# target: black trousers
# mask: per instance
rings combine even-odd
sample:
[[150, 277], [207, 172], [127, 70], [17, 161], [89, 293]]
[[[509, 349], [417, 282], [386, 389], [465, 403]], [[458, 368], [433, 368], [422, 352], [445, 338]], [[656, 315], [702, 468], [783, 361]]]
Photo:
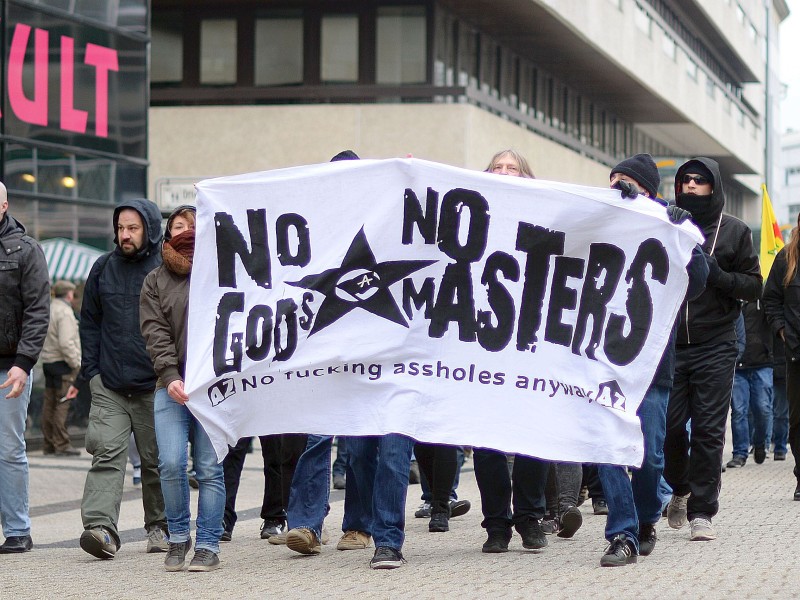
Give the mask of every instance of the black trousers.
[[546, 461], [522, 455], [515, 455], [513, 469], [510, 474], [506, 454], [494, 450], [475, 448], [473, 454], [476, 481], [479, 488], [484, 519], [481, 526], [490, 531], [505, 531], [510, 537], [512, 524], [518, 526], [530, 519], [542, 519], [546, 513], [545, 488], [550, 464]]
[[583, 477], [582, 482], [582, 486], [586, 486], [589, 493], [589, 497], [593, 500], [605, 499], [604, 491], [599, 477], [597, 464], [584, 463], [582, 467], [582, 473]]
[[[262, 451], [264, 476], [264, 492], [260, 517], [266, 520], [285, 521], [291, 483], [297, 462], [306, 445], [307, 438], [306, 434], [282, 434], [278, 435], [259, 436]], [[224, 477], [226, 492], [226, 502], [223, 522], [226, 530], [232, 531], [237, 519], [235, 505], [245, 458], [251, 447], [252, 437], [247, 437], [239, 440], [235, 447], [229, 447], [229, 452], [223, 462]]]
[[794, 473], [800, 483], [800, 361], [792, 361], [787, 354], [786, 373], [786, 383], [787, 399], [789, 410], [789, 428], [788, 439], [795, 462]]
[[450, 494], [458, 469], [457, 450], [456, 446], [438, 444], [432, 444], [416, 442], [414, 452], [421, 471], [429, 486], [431, 493], [431, 514], [442, 513], [449, 514], [449, 508]]
[[582, 481], [583, 470], [581, 463], [551, 462], [549, 469], [546, 487], [547, 513], [553, 517], [559, 517], [569, 508], [577, 505]]
[[[691, 493], [687, 507], [687, 518], [703, 517], [712, 518], [718, 511], [718, 500], [721, 483], [721, 473], [727, 416], [729, 411], [737, 350], [736, 341], [729, 341], [677, 347], [675, 375], [667, 412], [667, 428], [664, 448], [665, 460], [664, 477], [675, 493], [682, 496]], [[691, 435], [685, 428], [691, 419]]]

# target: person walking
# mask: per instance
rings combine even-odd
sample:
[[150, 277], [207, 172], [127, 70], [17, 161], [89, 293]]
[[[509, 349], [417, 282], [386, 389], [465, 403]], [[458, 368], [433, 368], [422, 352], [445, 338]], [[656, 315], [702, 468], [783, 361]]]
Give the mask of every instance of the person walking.
[[86, 449], [92, 456], [92, 464], [86, 478], [81, 506], [84, 530], [79, 539], [82, 550], [100, 559], [113, 559], [121, 544], [117, 526], [122, 497], [129, 440], [132, 431], [141, 457], [142, 493], [148, 553], [168, 551], [164, 505], [158, 470], [158, 453], [153, 414], [153, 398], [157, 378], [140, 329], [139, 299], [143, 282], [148, 273], [161, 264], [160, 246], [162, 238], [160, 212], [154, 203], [145, 199], [131, 199], [118, 204], [113, 211], [114, 250], [100, 257], [91, 269], [84, 291], [80, 327], [82, 362], [79, 378], [70, 394], [76, 394], [81, 382], [88, 381], [91, 390], [92, 403], [86, 435]]
[[66, 426], [70, 403], [67, 394], [79, 371], [81, 352], [78, 323], [72, 305], [74, 299], [75, 285], [69, 281], [61, 280], [52, 285], [53, 297], [50, 307], [50, 321], [41, 357], [45, 381], [44, 402], [41, 417], [41, 425], [43, 437], [43, 453], [61, 456], [76, 456], [81, 453], [76, 449], [72, 448]]
[[192, 431], [195, 475], [199, 485], [195, 553], [188, 567], [188, 571], [210, 571], [219, 568], [219, 543], [223, 530], [222, 523], [225, 500], [223, 471], [208, 435], [187, 407], [189, 399], [184, 387], [186, 356], [189, 289], [195, 243], [195, 209], [191, 206], [180, 206], [168, 218], [162, 253], [162, 265], [149, 273], [144, 281], [140, 298], [141, 331], [158, 377], [154, 401], [155, 429], [159, 453], [159, 471], [169, 531], [169, 548], [164, 563], [166, 571], [179, 571], [184, 568], [187, 554], [192, 545], [190, 533], [190, 516], [191, 510], [187, 469], [189, 437]]
[[0, 398], [0, 519], [5, 540], [0, 547], [0, 554], [21, 553], [30, 551], [33, 545], [29, 512], [29, 471], [24, 434], [32, 384], [31, 371], [41, 352], [48, 329], [49, 317], [50, 288], [47, 265], [41, 246], [26, 233], [25, 227], [8, 213], [9, 203], [5, 186], [0, 182], [0, 253], [3, 263], [0, 273]]
[[772, 329], [784, 344], [786, 371], [786, 396], [789, 413], [788, 441], [795, 462], [793, 473], [797, 482], [793, 495], [793, 500], [800, 501], [800, 274], [797, 269], [800, 258], [800, 214], [798, 214], [797, 226], [789, 243], [779, 252], [771, 269], [764, 289], [764, 303], [766, 315]]
[[[609, 544], [600, 561], [602, 567], [622, 566], [636, 562], [639, 555], [647, 556], [653, 552], [657, 539], [656, 526], [661, 517], [662, 505], [659, 488], [664, 466], [664, 442], [666, 431], [666, 417], [675, 364], [676, 319], [653, 378], [637, 411], [643, 436], [644, 455], [641, 467], [633, 470], [630, 478], [624, 466], [601, 464], [596, 467], [608, 508], [605, 536]], [[658, 202], [657, 194], [661, 179], [655, 162], [649, 154], [638, 154], [621, 162], [612, 169], [610, 175], [610, 186], [621, 190], [623, 197], [635, 197], [639, 194]], [[694, 249], [687, 267], [689, 280], [686, 297], [692, 300], [704, 290], [709, 270], [706, 257], [699, 246]], [[676, 206], [666, 206], [666, 213], [672, 223], [679, 224], [691, 217], [688, 212]]]
[[[730, 402], [737, 348], [734, 324], [740, 313], [740, 300], [754, 301], [761, 296], [762, 278], [749, 227], [737, 218], [723, 213], [725, 198], [718, 164], [709, 157], [692, 158], [678, 168], [675, 178], [676, 205], [692, 213], [691, 219], [706, 237], [701, 247], [708, 257], [709, 272], [705, 289], [697, 298], [685, 301], [681, 307], [676, 350], [675, 376], [668, 406], [664, 477], [674, 492], [667, 509], [668, 524], [677, 530], [690, 522], [690, 539], [694, 541], [714, 540], [717, 535], [711, 521], [718, 511], [725, 431]], [[686, 426], [691, 419], [691, 439]]]

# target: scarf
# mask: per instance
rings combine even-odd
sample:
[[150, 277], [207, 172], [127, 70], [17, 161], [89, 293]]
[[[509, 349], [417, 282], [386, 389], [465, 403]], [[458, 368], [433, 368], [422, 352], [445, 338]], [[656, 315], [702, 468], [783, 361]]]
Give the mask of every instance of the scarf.
[[192, 266], [195, 241], [195, 229], [189, 229], [173, 237], [168, 241], [164, 243], [162, 250], [162, 257], [164, 264], [169, 270], [178, 275], [187, 275], [191, 272]]
[[692, 216], [691, 220], [696, 224], [702, 228], [716, 223], [722, 211], [724, 202], [723, 198], [716, 198], [714, 194], [704, 195], [684, 194], [682, 193], [677, 196], [676, 201], [677, 206], [690, 212]]

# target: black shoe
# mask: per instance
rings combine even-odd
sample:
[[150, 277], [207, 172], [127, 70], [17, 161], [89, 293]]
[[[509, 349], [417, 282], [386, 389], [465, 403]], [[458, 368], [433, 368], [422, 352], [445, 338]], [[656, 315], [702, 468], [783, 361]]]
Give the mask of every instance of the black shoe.
[[333, 489], [338, 490], [344, 490], [346, 487], [346, 483], [345, 476], [340, 474], [333, 475]]
[[199, 490], [199, 483], [196, 477], [195, 471], [191, 471], [187, 473], [189, 487], [192, 489]]
[[557, 518], [544, 518], [541, 523], [542, 531], [547, 535], [557, 534], [559, 531], [559, 523]]
[[449, 521], [447, 513], [433, 513], [430, 520], [429, 525], [429, 532], [445, 532], [449, 531]]
[[370, 562], [370, 569], [392, 569], [400, 567], [406, 562], [400, 551], [393, 548], [381, 546], [376, 549], [373, 557]]
[[796, 488], [794, 492], [793, 499], [796, 501], [800, 501], [800, 482], [799, 480]]
[[224, 529], [222, 534], [220, 538], [220, 542], [230, 542], [232, 539], [232, 531], [225, 529]]
[[582, 515], [580, 510], [576, 507], [572, 506], [565, 511], [561, 516], [560, 521], [560, 526], [557, 535], [562, 538], [572, 538], [582, 524]]
[[467, 500], [450, 500], [450, 517], [453, 518], [462, 516], [468, 512], [471, 507], [471, 503]]
[[287, 533], [287, 531], [285, 522], [280, 520], [271, 519], [267, 519], [262, 523], [260, 535], [261, 539], [268, 539], [274, 536]]
[[497, 530], [491, 530], [487, 532], [488, 534], [487, 541], [482, 545], [482, 553], [503, 553], [508, 552], [508, 547], [510, 539], [510, 532], [506, 532]]
[[608, 515], [608, 506], [606, 500], [603, 498], [596, 499], [592, 499], [593, 511], [595, 515]]
[[82, 453], [78, 449], [70, 448], [54, 452], [55, 456], [78, 456]]
[[655, 546], [657, 539], [656, 528], [656, 524], [652, 524], [640, 523], [639, 530], [639, 554], [643, 556], [647, 556], [651, 554]]
[[601, 559], [600, 564], [604, 567], [623, 566], [637, 562], [637, 553], [633, 543], [626, 538], [623, 534], [619, 534], [612, 540]]
[[786, 458], [786, 453], [784, 452], [779, 452], [775, 451], [773, 455], [773, 459], [776, 461], [784, 461]]
[[756, 446], [754, 450], [754, 460], [756, 464], [761, 464], [765, 461], [766, 457], [766, 450], [764, 446]]
[[9, 536], [1, 546], [0, 544], [0, 554], [21, 553], [30, 551], [33, 547], [32, 539], [30, 535], [25, 536]]
[[740, 468], [746, 465], [747, 456], [740, 456], [734, 455], [732, 459], [725, 465], [729, 468]]
[[540, 549], [548, 545], [547, 539], [542, 529], [540, 521], [536, 519], [531, 518], [515, 526], [522, 539], [523, 547], [527, 549]]

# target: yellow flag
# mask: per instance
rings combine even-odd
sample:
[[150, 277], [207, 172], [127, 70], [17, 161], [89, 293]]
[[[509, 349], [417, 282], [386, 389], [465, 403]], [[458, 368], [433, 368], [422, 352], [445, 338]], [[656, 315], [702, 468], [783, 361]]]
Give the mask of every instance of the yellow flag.
[[782, 237], [765, 184], [762, 184], [762, 210], [761, 233], [760, 256], [760, 262], [762, 277], [766, 280], [775, 258], [780, 249], [784, 247], [784, 243]]

